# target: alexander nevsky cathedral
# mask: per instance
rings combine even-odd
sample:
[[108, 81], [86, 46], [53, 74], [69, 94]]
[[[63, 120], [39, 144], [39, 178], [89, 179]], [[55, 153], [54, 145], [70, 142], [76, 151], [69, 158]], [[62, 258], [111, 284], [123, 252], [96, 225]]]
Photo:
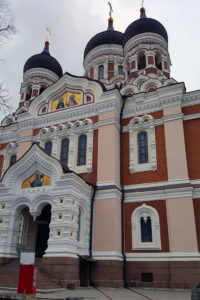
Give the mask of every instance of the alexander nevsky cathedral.
[[81, 286], [133, 287], [190, 288], [199, 280], [200, 270], [200, 91], [186, 92], [185, 84], [177, 81], [170, 76], [171, 59], [168, 50], [168, 35], [164, 26], [157, 20], [148, 16], [142, 6], [139, 18], [131, 23], [124, 32], [115, 31], [111, 13], [106, 30], [98, 33], [87, 42], [83, 56], [84, 76], [78, 76], [63, 72], [61, 65], [50, 53], [49, 41], [45, 42], [44, 48], [41, 53], [31, 56], [24, 64], [19, 106], [15, 113], [4, 118], [0, 127], [0, 287], [16, 287], [21, 253], [35, 253], [35, 262], [37, 266], [37, 289], [74, 288]]

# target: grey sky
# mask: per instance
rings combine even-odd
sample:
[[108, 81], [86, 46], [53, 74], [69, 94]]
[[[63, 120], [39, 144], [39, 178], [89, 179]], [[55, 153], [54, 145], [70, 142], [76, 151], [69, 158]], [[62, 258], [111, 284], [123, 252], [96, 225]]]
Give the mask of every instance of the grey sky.
[[[5, 85], [9, 90], [12, 98], [12, 111], [15, 111], [18, 105], [20, 85], [22, 81], [23, 69], [24, 64], [29, 57], [42, 51], [46, 36], [46, 26], [50, 27], [52, 34], [50, 41], [50, 52], [60, 63], [64, 72], [69, 72], [76, 75], [83, 75], [83, 55], [84, 49], [89, 39], [97, 33], [107, 28], [107, 21], [109, 14], [109, 7], [106, 0], [10, 0], [10, 4], [15, 20], [16, 26], [18, 31], [17, 35], [0, 49], [0, 57], [4, 60], [0, 67], [0, 81], [4, 81]], [[200, 68], [200, 36], [199, 32], [200, 26], [200, 0], [145, 0], [144, 5], [148, 17], [154, 18], [160, 21], [165, 27], [169, 36], [169, 50], [172, 63], [171, 72], [171, 76], [179, 81], [184, 81], [186, 85], [187, 91], [200, 89], [199, 66]], [[113, 6], [114, 12], [114, 29], [124, 32], [128, 25], [139, 17], [140, 0], [110, 0]]]

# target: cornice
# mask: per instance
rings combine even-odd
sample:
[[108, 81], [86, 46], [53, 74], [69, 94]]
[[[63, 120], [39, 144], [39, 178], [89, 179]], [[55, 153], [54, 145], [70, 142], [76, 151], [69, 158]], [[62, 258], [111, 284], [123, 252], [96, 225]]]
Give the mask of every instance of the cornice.
[[186, 107], [192, 105], [200, 104], [200, 90], [195, 91], [189, 92], [183, 96], [182, 107]]
[[129, 40], [127, 42], [124, 47], [124, 53], [126, 53], [131, 50], [131, 49], [139, 44], [143, 44], [151, 42], [152, 43], [160, 44], [164, 49], [168, 51], [168, 47], [167, 43], [163, 37], [158, 34], [154, 33], [146, 32], [148, 33], [145, 33], [139, 34], [133, 37]]
[[151, 93], [138, 93], [127, 99], [123, 115], [123, 118], [126, 118], [142, 114], [158, 111], [163, 109], [164, 108], [172, 106], [181, 105], [183, 97], [184, 87], [183, 85], [179, 83], [179, 84], [170, 85], [168, 86], [162, 87]]
[[113, 44], [109, 44], [109, 46], [105, 47], [105, 45], [103, 45], [96, 47], [88, 53], [85, 59], [83, 64], [85, 69], [86, 69], [88, 64], [90, 64], [93, 60], [102, 55], [106, 55], [104, 54], [110, 55], [114, 54], [117, 55], [122, 56], [122, 60], [123, 58], [123, 47], [119, 45]]
[[29, 70], [24, 73], [23, 77], [23, 81], [25, 81], [30, 78], [34, 76], [36, 76], [47, 77], [47, 78], [52, 80], [54, 82], [58, 80], [59, 79], [58, 75], [57, 75], [53, 72], [47, 69], [41, 68], [33, 68]]

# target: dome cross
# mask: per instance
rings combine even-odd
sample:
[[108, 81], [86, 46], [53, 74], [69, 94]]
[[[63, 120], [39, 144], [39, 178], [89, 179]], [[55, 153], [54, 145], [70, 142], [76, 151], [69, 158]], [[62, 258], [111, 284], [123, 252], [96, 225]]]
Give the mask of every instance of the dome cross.
[[111, 19], [112, 18], [112, 14], [113, 10], [112, 5], [108, 0], [108, 2], [110, 9], [109, 15]]

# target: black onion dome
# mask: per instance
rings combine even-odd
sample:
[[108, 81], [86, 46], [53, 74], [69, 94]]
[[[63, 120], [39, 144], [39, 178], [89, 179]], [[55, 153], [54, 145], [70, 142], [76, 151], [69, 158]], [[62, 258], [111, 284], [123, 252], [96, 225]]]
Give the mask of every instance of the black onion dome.
[[133, 37], [139, 34], [145, 33], [149, 32], [158, 34], [162, 36], [166, 41], [168, 44], [168, 36], [167, 32], [165, 28], [160, 22], [156, 20], [151, 18], [147, 18], [145, 13], [145, 9], [143, 8], [139, 11], [141, 11], [141, 15], [140, 19], [137, 20], [130, 24], [127, 28], [124, 34], [124, 45], [126, 44], [128, 40], [129, 40]]
[[109, 20], [108, 29], [105, 31], [101, 32], [97, 34], [93, 37], [90, 40], [87, 44], [84, 53], [84, 59], [90, 51], [94, 49], [96, 47], [106, 44], [115, 44], [123, 46], [123, 38], [124, 36], [122, 32], [116, 31], [114, 30], [113, 25], [113, 21], [111, 17]]
[[53, 57], [50, 55], [49, 50], [49, 42], [46, 41], [45, 44], [44, 51], [43, 49], [42, 53], [34, 55], [27, 60], [24, 66], [24, 70], [23, 71], [24, 73], [29, 70], [33, 68], [42, 68], [47, 69], [53, 72], [59, 76], [60, 77], [62, 77], [63, 73], [62, 68], [58, 61]]

